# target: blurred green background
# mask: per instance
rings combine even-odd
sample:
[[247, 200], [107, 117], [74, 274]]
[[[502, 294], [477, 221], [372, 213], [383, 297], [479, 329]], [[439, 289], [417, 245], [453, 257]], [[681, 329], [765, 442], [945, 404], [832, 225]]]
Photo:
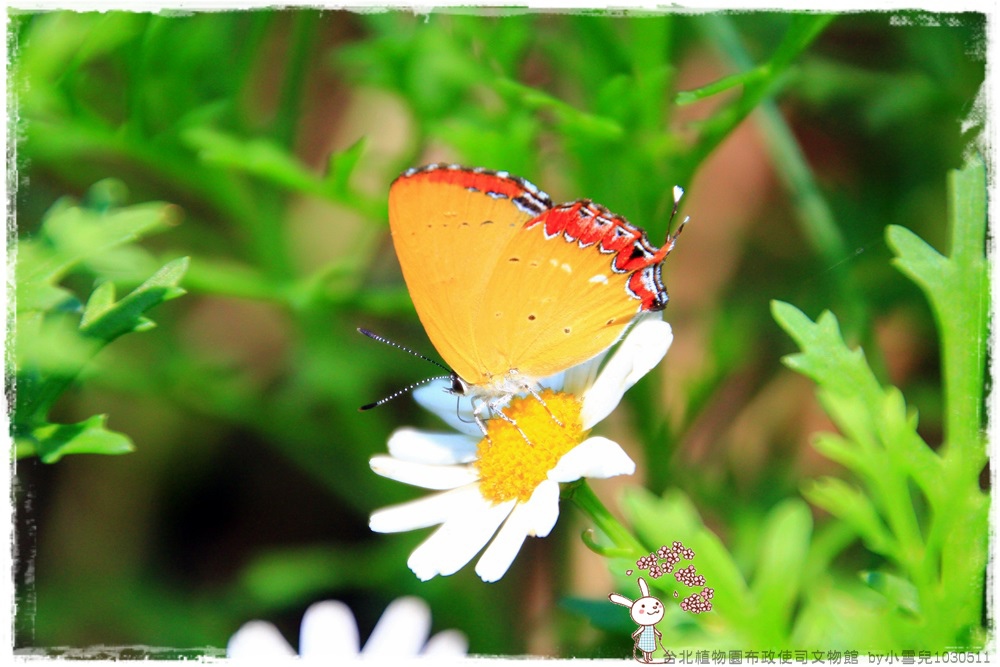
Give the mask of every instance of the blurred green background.
[[[24, 263], [59, 243], [76, 248], [43, 319], [76, 322], [96, 286], [109, 283], [126, 295], [171, 261], [185, 293], [142, 312], [158, 326], [129, 334], [50, 371], [64, 380], [46, 419], [64, 425], [108, 414], [99, 442], [133, 450], [118, 457], [73, 453], [44, 464], [29, 448], [15, 465], [16, 648], [142, 644], [195, 650], [222, 646], [243, 621], [273, 620], [294, 643], [302, 612], [314, 600], [337, 598], [353, 607], [364, 637], [390, 600], [411, 593], [430, 602], [436, 629], [459, 628], [476, 654], [625, 657], [631, 649], [628, 616], [605, 600], [616, 584], [605, 561], [579, 544], [587, 522], [567, 503], [552, 537], [529, 541], [500, 583], [484, 585], [468, 567], [451, 577], [419, 583], [404, 562], [425, 534], [375, 535], [366, 526], [371, 510], [423, 494], [372, 474], [367, 463], [399, 425], [436, 425], [407, 397], [365, 414], [356, 408], [431, 374], [427, 365], [357, 335], [359, 325], [432, 353], [409, 301], [386, 229], [388, 183], [405, 168], [440, 160], [509, 171], [532, 180], [558, 201], [590, 197], [647, 229], [654, 243], [665, 235], [674, 183], [688, 189], [681, 211], [692, 220], [664, 268], [676, 341], [661, 366], [635, 388], [600, 432], [621, 442], [639, 463], [635, 477], [593, 484], [609, 506], [617, 509], [625, 487], [683, 494], [748, 578], [754, 571], [767, 514], [817, 476], [843, 472], [809, 445], [815, 431], [832, 429], [808, 381], [780, 364], [795, 345], [771, 318], [771, 299], [792, 302], [811, 317], [833, 309], [849, 343], [862, 345], [878, 377], [899, 387], [920, 415], [919, 433], [932, 445], [942, 439], [941, 361], [934, 319], [921, 292], [892, 267], [883, 229], [902, 224], [944, 252], [948, 244], [946, 174], [957, 167], [985, 121], [975, 101], [985, 76], [985, 18], [977, 14], [867, 13], [828, 17], [786, 13], [670, 15], [488, 11], [437, 13], [288, 10], [198, 13], [10, 13], [10, 120], [16, 131], [15, 219]], [[885, 561], [815, 506], [811, 517], [834, 557], [824, 583], [856, 589], [859, 571], [878, 570]], [[98, 221], [131, 214], [139, 231], [104, 248], [88, 237], [45, 235], [42, 221], [59, 221], [67, 206]], [[728, 646], [725, 608], [669, 623], [673, 646]], [[803, 621], [788, 648], [866, 650], [865, 638], [826, 633], [819, 621]], [[53, 361], [63, 350], [57, 337], [40, 336], [34, 354]], [[857, 605], [882, 604], [858, 592]]]

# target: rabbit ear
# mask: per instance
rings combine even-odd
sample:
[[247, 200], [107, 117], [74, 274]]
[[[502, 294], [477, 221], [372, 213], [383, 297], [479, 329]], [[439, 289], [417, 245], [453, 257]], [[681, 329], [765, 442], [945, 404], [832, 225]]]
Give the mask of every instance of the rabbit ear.
[[649, 597], [649, 590], [648, 586], [644, 580], [640, 577], [638, 580], [638, 585], [642, 595], [642, 597]]
[[623, 606], [630, 607], [632, 606], [632, 600], [621, 595], [616, 593], [609, 594], [609, 600], [613, 603]]

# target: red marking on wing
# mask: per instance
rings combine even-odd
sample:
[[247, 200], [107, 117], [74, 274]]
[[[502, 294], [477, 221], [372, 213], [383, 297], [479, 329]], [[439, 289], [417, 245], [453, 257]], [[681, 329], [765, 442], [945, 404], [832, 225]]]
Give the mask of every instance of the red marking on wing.
[[528, 191], [516, 181], [509, 178], [503, 178], [491, 173], [484, 172], [480, 173], [462, 170], [442, 170], [427, 171], [427, 180], [431, 182], [447, 182], [456, 184], [469, 189], [500, 194], [510, 199], [521, 196]]
[[588, 200], [582, 200], [568, 204], [560, 205], [525, 223], [527, 229], [542, 222], [547, 239], [562, 235], [566, 241], [576, 243], [585, 248], [596, 244], [600, 252], [615, 255], [610, 261], [612, 269], [618, 273], [631, 273], [628, 283], [628, 295], [641, 301], [641, 310], [662, 310], [667, 302], [667, 293], [660, 276], [659, 266], [674, 246], [674, 237], [668, 237], [663, 247], [656, 247], [650, 243], [644, 230], [631, 224], [623, 217], [612, 213], [605, 208]]
[[457, 186], [472, 191], [484, 192], [495, 199], [501, 198], [511, 200], [523, 210], [530, 211], [532, 215], [538, 215], [553, 205], [547, 194], [525, 179], [502, 172], [497, 172], [482, 168], [469, 168], [456, 165], [433, 164], [408, 170], [396, 179], [430, 183], [444, 183]]

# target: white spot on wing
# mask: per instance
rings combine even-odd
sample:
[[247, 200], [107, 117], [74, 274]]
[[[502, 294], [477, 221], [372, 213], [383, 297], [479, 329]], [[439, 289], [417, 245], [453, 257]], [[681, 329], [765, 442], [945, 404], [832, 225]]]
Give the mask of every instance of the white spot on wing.
[[608, 276], [604, 274], [596, 274], [589, 279], [588, 283], [603, 284], [608, 284]]

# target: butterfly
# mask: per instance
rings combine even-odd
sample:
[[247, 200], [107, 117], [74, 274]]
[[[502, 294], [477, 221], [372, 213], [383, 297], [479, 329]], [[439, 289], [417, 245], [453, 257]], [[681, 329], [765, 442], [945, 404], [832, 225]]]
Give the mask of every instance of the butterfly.
[[[660, 270], [684, 224], [659, 248], [651, 244], [643, 230], [587, 198], [555, 206], [548, 195], [530, 182], [506, 172], [439, 164], [406, 170], [390, 186], [388, 203], [391, 237], [413, 304], [430, 340], [451, 371], [451, 393], [470, 397], [478, 404], [474, 414], [485, 432], [479, 416], [484, 404], [494, 412], [518, 393], [536, 393], [537, 381], [591, 359], [616, 342], [639, 313], [662, 310], [669, 301]], [[674, 188], [674, 215], [684, 190]]]

